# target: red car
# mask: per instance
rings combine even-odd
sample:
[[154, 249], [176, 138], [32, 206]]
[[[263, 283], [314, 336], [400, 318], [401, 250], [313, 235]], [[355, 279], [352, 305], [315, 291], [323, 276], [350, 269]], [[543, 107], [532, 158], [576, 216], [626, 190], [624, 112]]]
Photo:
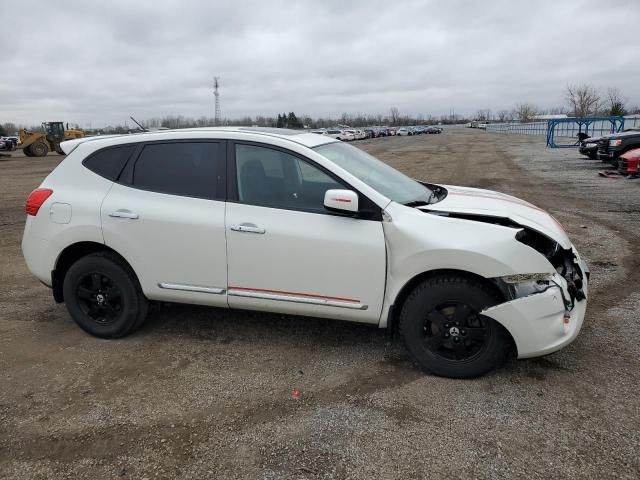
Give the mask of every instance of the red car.
[[620, 173], [624, 175], [628, 175], [630, 177], [636, 178], [640, 176], [639, 165], [640, 167], [640, 148], [636, 148], [628, 151], [620, 155], [618, 162], [618, 168]]

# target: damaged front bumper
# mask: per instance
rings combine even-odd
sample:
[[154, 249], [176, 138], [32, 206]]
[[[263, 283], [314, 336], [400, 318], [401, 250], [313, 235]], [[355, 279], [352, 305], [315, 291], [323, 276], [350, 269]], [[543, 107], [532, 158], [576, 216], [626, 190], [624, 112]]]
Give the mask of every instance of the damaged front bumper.
[[583, 294], [580, 300], [574, 299], [569, 306], [566, 298], [572, 297], [569, 286], [565, 278], [558, 274], [554, 276], [554, 281], [550, 287], [539, 293], [534, 293], [484, 310], [481, 314], [493, 319], [505, 327], [510, 333], [516, 344], [518, 358], [527, 358], [545, 355], [561, 349], [573, 341], [578, 334], [582, 326], [586, 311], [588, 291], [588, 267], [576, 253], [577, 262], [584, 275], [581, 291]]

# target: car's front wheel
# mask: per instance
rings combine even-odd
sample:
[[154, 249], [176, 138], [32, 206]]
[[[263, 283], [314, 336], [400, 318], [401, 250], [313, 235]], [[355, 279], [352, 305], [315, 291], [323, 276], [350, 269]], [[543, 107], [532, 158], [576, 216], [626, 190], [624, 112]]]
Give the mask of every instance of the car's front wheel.
[[480, 281], [461, 275], [452, 274], [428, 279], [416, 287], [404, 302], [400, 315], [400, 332], [409, 351], [417, 363], [423, 368], [437, 375], [455, 378], [471, 378], [480, 376], [492, 370], [502, 362], [507, 352], [509, 344], [508, 335], [500, 324], [480, 313], [486, 308], [498, 304], [501, 300], [495, 291]]
[[148, 303], [141, 290], [138, 280], [129, 266], [117, 256], [108, 252], [100, 252], [83, 257], [71, 266], [64, 278], [63, 293], [67, 308], [74, 321], [84, 330], [93, 335], [103, 338], [115, 338], [122, 337], [132, 332], [142, 325], [147, 315]]

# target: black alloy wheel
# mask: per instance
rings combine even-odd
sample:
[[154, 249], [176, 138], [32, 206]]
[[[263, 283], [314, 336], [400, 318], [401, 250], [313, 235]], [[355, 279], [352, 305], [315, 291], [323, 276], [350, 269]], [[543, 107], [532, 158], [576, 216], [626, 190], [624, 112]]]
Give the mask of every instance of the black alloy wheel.
[[503, 326], [488, 316], [481, 314], [488, 308], [506, 301], [497, 290], [486, 281], [461, 273], [453, 273], [429, 277], [414, 288], [403, 303], [399, 315], [399, 331], [412, 357], [422, 368], [438, 375], [453, 378], [471, 378], [480, 376], [496, 368], [504, 359], [512, 343], [508, 333]]
[[96, 272], [84, 274], [80, 279], [76, 292], [78, 304], [83, 313], [100, 325], [106, 325], [113, 324], [122, 313], [123, 309], [122, 293], [110, 277], [102, 273]]
[[460, 361], [470, 360], [481, 352], [486, 345], [487, 328], [482, 318], [468, 305], [464, 303], [453, 303], [438, 306], [426, 314], [424, 325], [424, 341], [432, 352], [447, 360]]
[[63, 286], [64, 301], [73, 320], [85, 331], [100, 338], [119, 338], [131, 333], [141, 326], [146, 317], [148, 309], [148, 301], [144, 295], [137, 277], [129, 265], [120, 257], [114, 253], [105, 251], [88, 255], [77, 260], [69, 269], [64, 277]]

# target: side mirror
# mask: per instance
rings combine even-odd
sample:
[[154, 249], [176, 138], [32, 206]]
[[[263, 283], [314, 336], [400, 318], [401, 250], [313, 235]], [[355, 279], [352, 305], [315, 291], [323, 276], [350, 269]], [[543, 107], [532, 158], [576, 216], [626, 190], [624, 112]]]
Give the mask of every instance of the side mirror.
[[324, 199], [324, 205], [327, 210], [339, 213], [343, 213], [347, 212], [352, 213], [358, 213], [359, 209], [358, 200], [358, 196], [356, 192], [350, 190], [332, 189], [326, 191]]

